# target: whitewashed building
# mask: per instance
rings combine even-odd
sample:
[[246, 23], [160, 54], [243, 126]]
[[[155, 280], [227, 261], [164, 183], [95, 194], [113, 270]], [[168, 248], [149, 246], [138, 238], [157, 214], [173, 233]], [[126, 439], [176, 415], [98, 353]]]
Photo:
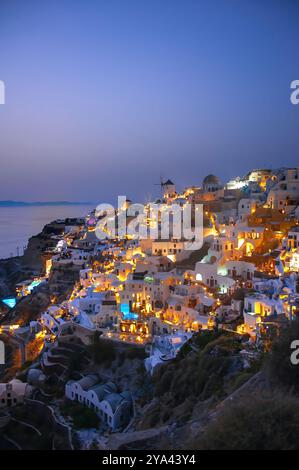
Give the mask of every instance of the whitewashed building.
[[120, 430], [128, 424], [132, 415], [133, 406], [132, 403], [132, 397], [130, 392], [118, 392], [117, 386], [112, 382], [104, 383], [100, 383], [99, 379], [97, 375], [88, 375], [78, 381], [68, 381], [65, 387], [65, 395], [67, 399], [78, 402], [94, 410], [105, 425], [113, 431]]
[[22, 404], [25, 398], [30, 396], [31, 391], [31, 387], [26, 383], [24, 383], [17, 379], [14, 379], [9, 382], [0, 384], [0, 407], [9, 407], [14, 406], [18, 404]]

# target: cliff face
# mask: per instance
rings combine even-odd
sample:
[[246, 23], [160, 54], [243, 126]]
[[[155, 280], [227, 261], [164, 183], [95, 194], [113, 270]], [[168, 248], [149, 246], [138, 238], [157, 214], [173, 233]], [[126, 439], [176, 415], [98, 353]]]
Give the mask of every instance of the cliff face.
[[36, 320], [41, 313], [46, 310], [50, 302], [50, 296], [49, 292], [48, 287], [44, 287], [39, 289], [35, 292], [29, 296], [25, 297], [19, 301], [14, 309], [10, 310], [8, 314], [5, 319], [5, 323], [18, 323], [22, 325], [28, 324], [29, 321]]
[[44, 269], [44, 258], [43, 253], [46, 249], [55, 247], [56, 240], [52, 238], [53, 235], [57, 235], [63, 231], [64, 227], [62, 224], [51, 223], [46, 225], [41, 233], [29, 239], [27, 248], [25, 251], [23, 256], [11, 258], [4, 260], [0, 260], [0, 298], [15, 294], [15, 285], [20, 282], [33, 276], [43, 273]]
[[[15, 295], [15, 287], [17, 283], [31, 278], [36, 275], [44, 274], [45, 264], [45, 250], [52, 248], [56, 245], [57, 241], [53, 236], [61, 233], [65, 229], [63, 224], [50, 223], [46, 225], [41, 233], [29, 239], [27, 248], [23, 256], [0, 261], [0, 298], [10, 295]], [[7, 323], [13, 321], [23, 324], [27, 321], [36, 319], [49, 305], [54, 294], [58, 302], [65, 300], [71, 291], [75, 282], [79, 280], [79, 268], [71, 264], [66, 266], [54, 268], [48, 283], [36, 289], [34, 293], [18, 302], [15, 308], [8, 312], [4, 319]]]
[[45, 247], [45, 243], [44, 236], [41, 234], [30, 238], [28, 242], [28, 245], [26, 249], [22, 258], [22, 264], [34, 272], [41, 272], [43, 269], [42, 256], [42, 252]]
[[0, 298], [4, 297], [8, 295], [14, 294], [15, 290], [15, 285], [19, 282], [29, 276], [26, 270], [23, 266], [21, 258], [11, 258], [9, 259], [0, 261]]
[[32, 320], [36, 320], [42, 312], [46, 310], [54, 297], [57, 304], [68, 298], [71, 293], [75, 283], [79, 280], [79, 268], [71, 264], [61, 267], [54, 268], [47, 283], [43, 284], [34, 290], [32, 294], [20, 300], [17, 304], [15, 308], [10, 311], [5, 318], [5, 323], [17, 322], [23, 325]]
[[42, 232], [39, 234], [30, 238], [26, 249], [22, 258], [21, 257], [23, 266], [30, 270], [34, 271], [39, 273], [44, 270], [43, 252], [48, 248], [52, 248], [56, 245], [57, 241], [51, 236], [60, 234], [64, 229], [64, 225], [60, 224], [52, 223], [45, 225]]
[[62, 266], [53, 266], [49, 278], [48, 284], [51, 295], [55, 295], [60, 302], [70, 295], [75, 283], [79, 281], [79, 275], [80, 267], [72, 263]]
[[237, 338], [232, 335], [223, 332], [203, 331], [193, 337], [182, 349], [175, 359], [162, 365], [154, 371], [152, 378], [152, 396], [148, 395], [146, 404], [140, 403], [140, 418], [136, 420], [135, 430], [143, 430], [155, 427], [170, 426], [176, 423], [185, 424], [190, 421], [203, 419], [205, 414], [209, 408], [214, 406], [233, 392], [241, 383], [249, 378], [252, 371], [245, 367], [245, 363], [239, 354], [243, 347], [242, 338]]
[[10, 295], [15, 295], [15, 285], [18, 283], [35, 275], [39, 275], [44, 269], [42, 256], [42, 252], [45, 246], [49, 244], [44, 240], [44, 236], [41, 234], [30, 239], [24, 256], [11, 258], [0, 261], [0, 298]]

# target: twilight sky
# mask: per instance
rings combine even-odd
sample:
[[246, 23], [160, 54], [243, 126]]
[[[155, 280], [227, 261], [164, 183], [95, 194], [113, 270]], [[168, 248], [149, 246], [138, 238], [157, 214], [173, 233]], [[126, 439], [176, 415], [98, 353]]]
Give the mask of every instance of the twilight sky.
[[199, 184], [207, 173], [216, 173], [223, 180], [242, 174], [255, 167], [299, 166], [299, 107], [290, 103], [290, 82], [299, 78], [299, 2], [295, 0], [35, 0], [0, 0], [0, 79], [6, 84], [6, 104], [0, 107], [0, 199], [31, 200], [90, 200], [98, 202], [112, 202], [118, 193], [142, 202], [149, 196], [158, 196], [160, 175], [174, 180], [180, 189], [189, 184]]

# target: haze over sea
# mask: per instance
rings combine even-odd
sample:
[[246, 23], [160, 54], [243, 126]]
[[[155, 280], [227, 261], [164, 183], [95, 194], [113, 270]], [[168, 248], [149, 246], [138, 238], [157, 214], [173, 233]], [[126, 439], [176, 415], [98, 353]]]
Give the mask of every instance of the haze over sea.
[[0, 259], [7, 258], [13, 256], [17, 256], [19, 247], [19, 254], [23, 255], [23, 247], [27, 246], [28, 240], [31, 236], [38, 234], [46, 224], [56, 219], [62, 219], [68, 217], [79, 217], [87, 215], [95, 206], [89, 205], [60, 205], [58, 206], [44, 206], [0, 207]]

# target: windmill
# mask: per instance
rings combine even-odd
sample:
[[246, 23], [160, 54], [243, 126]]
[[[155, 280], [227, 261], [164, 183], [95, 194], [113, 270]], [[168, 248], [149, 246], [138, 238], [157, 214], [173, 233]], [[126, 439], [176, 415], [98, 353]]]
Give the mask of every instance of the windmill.
[[161, 187], [161, 192], [163, 197], [173, 197], [176, 193], [175, 185], [174, 184], [170, 179], [164, 180], [163, 177], [160, 177], [160, 184], [155, 184], [158, 185]]
[[165, 191], [165, 187], [168, 183], [168, 181], [170, 182], [172, 181], [164, 179], [162, 175], [160, 175], [160, 183], [155, 183], [155, 186], [160, 186], [161, 190], [162, 198], [164, 195]]
[[160, 175], [160, 183], [156, 183], [153, 185], [158, 186], [160, 186], [161, 190], [161, 194], [163, 195], [163, 187], [165, 183], [163, 180], [165, 179]]

